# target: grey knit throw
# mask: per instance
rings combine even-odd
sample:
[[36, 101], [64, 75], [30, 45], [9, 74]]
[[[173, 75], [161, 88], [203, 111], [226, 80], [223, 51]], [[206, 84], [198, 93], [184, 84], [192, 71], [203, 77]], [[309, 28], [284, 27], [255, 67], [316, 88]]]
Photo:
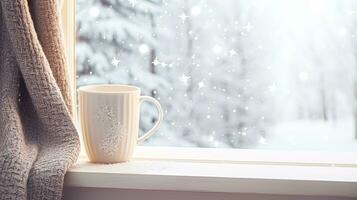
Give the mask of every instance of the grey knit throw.
[[65, 171], [76, 161], [79, 150], [79, 138], [71, 117], [71, 109], [67, 73], [57, 0], [0, 0], [0, 9], [0, 199], [14, 199], [18, 200], [29, 199], [39, 200], [44, 199], [61, 199]]

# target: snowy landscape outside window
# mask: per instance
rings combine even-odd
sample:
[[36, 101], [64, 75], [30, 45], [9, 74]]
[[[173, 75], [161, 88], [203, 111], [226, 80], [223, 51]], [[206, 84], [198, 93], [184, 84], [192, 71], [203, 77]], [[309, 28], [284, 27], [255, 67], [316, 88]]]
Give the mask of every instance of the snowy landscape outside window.
[[[357, 108], [357, 62], [357, 1], [349, 0], [161, 0], [77, 0], [76, 16], [77, 24], [77, 87], [90, 84], [106, 83], [117, 84], [132, 84], [142, 88], [142, 93], [157, 98], [161, 103], [165, 112], [165, 117], [160, 130], [143, 145], [210, 147], [235, 148], [350, 151], [357, 149], [356, 135]], [[155, 120], [155, 110], [144, 104], [141, 110], [141, 132], [152, 126]]]

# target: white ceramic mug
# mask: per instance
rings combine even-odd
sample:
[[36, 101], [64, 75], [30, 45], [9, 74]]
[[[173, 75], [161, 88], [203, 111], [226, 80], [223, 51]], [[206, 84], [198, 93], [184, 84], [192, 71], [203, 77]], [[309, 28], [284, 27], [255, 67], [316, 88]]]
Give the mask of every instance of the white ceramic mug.
[[[82, 134], [85, 147], [88, 156], [91, 162], [106, 163], [111, 163], [124, 162], [130, 160], [136, 144], [141, 142], [151, 136], [158, 127], [163, 118], [163, 114], [162, 109], [158, 101], [149, 96], [140, 96], [140, 88], [126, 85], [92, 85], [82, 87], [78, 89], [79, 97], [79, 114]], [[144, 101], [148, 101], [154, 104], [158, 110], [159, 116], [157, 121], [153, 127], [146, 133], [142, 136], [138, 138], [139, 124], [140, 104]]]

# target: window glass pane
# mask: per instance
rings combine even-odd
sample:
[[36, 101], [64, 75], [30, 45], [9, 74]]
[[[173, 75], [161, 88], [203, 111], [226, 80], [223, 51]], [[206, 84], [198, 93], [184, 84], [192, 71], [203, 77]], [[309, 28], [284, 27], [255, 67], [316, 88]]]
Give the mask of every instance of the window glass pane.
[[[357, 121], [356, 98], [357, 90], [356, 61], [357, 1], [349, 0], [178, 0], [77, 0], [77, 86], [100, 83], [129, 84], [141, 87], [143, 95], [151, 95], [160, 101], [165, 112], [165, 118], [158, 132], [143, 145], [210, 147], [272, 149], [335, 150], [348, 151], [357, 149], [355, 125]], [[149, 105], [143, 104], [141, 111], [141, 132], [153, 126], [157, 111]]]

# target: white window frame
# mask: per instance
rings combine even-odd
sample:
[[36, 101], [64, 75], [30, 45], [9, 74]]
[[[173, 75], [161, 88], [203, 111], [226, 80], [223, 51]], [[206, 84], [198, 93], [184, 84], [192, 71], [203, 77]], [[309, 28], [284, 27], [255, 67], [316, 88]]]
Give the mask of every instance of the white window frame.
[[[195, 191], [275, 194], [296, 195], [338, 196], [357, 197], [357, 153], [327, 152], [274, 151], [264, 150], [222, 149], [168, 147], [156, 147], [138, 146], [135, 151], [133, 161], [118, 165], [101, 165], [88, 163], [85, 154], [81, 154], [80, 158], [76, 166], [67, 172], [65, 186], [97, 188], [139, 189], [160, 190]], [[76, 121], [76, 90], [75, 17], [75, 0], [64, 0], [62, 16], [66, 52], [71, 81], [71, 88], [73, 99], [73, 112]]]

